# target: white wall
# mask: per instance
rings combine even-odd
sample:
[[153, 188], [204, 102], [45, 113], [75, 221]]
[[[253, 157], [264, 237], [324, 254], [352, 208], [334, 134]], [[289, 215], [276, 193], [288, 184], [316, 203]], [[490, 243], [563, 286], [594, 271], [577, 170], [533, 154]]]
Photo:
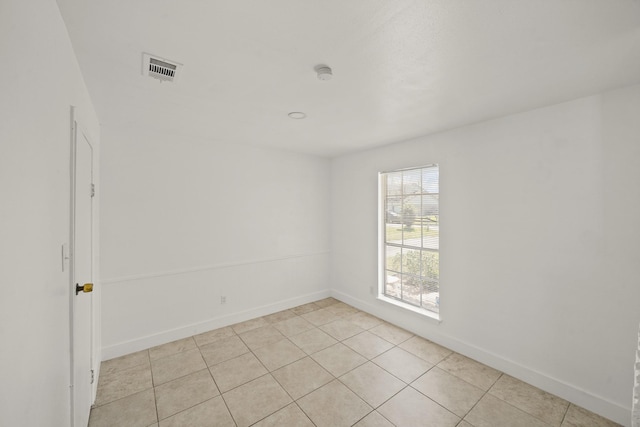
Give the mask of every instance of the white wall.
[[50, 0], [23, 1], [11, 0], [0, 2], [0, 57], [3, 63], [3, 77], [0, 81], [0, 317], [0, 426], [69, 426], [70, 412], [69, 302], [70, 289], [68, 272], [61, 271], [61, 245], [69, 241], [70, 149], [70, 106], [75, 105], [93, 139], [94, 144], [98, 144], [99, 126], [85, 87], [64, 25], [55, 2]]
[[[336, 296], [429, 338], [622, 423], [628, 423], [633, 379], [634, 343], [640, 318], [640, 257], [638, 252], [640, 207], [640, 85], [540, 109], [335, 159], [332, 163], [332, 207], [331, 282]], [[369, 289], [377, 284], [377, 172], [431, 163], [441, 164], [441, 323], [378, 301]]]
[[[281, 309], [328, 295], [329, 207], [329, 161], [321, 158], [265, 149], [219, 144], [209, 141], [137, 130], [105, 127], [103, 131], [103, 207], [102, 211], [103, 341], [105, 359]], [[227, 304], [220, 304], [220, 296], [226, 296]]]

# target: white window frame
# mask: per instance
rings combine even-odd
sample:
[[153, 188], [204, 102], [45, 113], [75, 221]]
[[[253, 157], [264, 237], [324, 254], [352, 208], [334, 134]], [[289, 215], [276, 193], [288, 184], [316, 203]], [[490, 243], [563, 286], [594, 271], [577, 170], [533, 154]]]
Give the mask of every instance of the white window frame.
[[[436, 320], [441, 321], [441, 312], [439, 306], [437, 312], [417, 305], [412, 304], [406, 301], [386, 294], [387, 258], [387, 244], [386, 237], [387, 223], [386, 219], [387, 213], [386, 199], [387, 197], [384, 179], [387, 174], [438, 167], [438, 182], [440, 174], [440, 164], [428, 164], [423, 166], [380, 172], [378, 175], [378, 233], [379, 275], [377, 295], [378, 299], [391, 304]], [[438, 230], [438, 248], [437, 252], [439, 255], [439, 227]], [[438, 228], [440, 223], [438, 211]], [[439, 187], [438, 189], [438, 200], [439, 198]]]

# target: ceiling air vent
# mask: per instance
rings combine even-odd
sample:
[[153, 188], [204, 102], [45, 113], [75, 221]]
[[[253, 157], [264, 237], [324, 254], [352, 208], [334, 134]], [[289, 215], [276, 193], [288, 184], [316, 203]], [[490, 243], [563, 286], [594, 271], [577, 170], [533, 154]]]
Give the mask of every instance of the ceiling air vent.
[[143, 75], [147, 75], [161, 81], [166, 81], [173, 82], [177, 81], [180, 69], [182, 68], [182, 64], [159, 57], [144, 53], [143, 56], [143, 70], [142, 68]]

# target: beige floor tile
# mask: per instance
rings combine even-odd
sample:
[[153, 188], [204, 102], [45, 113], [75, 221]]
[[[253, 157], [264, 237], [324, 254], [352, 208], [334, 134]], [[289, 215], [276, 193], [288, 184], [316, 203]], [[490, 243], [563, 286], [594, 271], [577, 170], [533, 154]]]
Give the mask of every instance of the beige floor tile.
[[313, 311], [304, 314], [301, 316], [311, 323], [316, 326], [320, 326], [331, 322], [340, 318], [340, 316], [328, 310], [328, 308], [325, 308]]
[[282, 334], [276, 329], [270, 325], [258, 328], [257, 328], [239, 335], [243, 342], [252, 350], [253, 350], [266, 345], [272, 344], [285, 338], [283, 334]]
[[515, 407], [553, 426], [560, 426], [569, 405], [567, 401], [539, 389], [507, 375], [502, 375], [489, 391], [489, 393], [505, 401]]
[[198, 348], [191, 350], [189, 350], [159, 359], [151, 362], [154, 387], [185, 375], [207, 368]]
[[194, 336], [196, 343], [200, 347], [217, 341], [226, 338], [236, 335], [232, 328], [229, 326], [210, 331]]
[[334, 345], [311, 355], [311, 357], [333, 375], [338, 377], [361, 365], [367, 361], [365, 358], [341, 343], [338, 343]]
[[343, 302], [338, 300], [331, 297], [326, 300], [331, 300], [333, 301], [328, 304], [322, 304], [317, 301], [314, 303], [322, 308], [326, 308], [330, 306], [333, 308], [341, 307], [346, 308], [344, 307], [349, 307], [354, 308], [349, 305]]
[[410, 338], [413, 337], [413, 334], [394, 325], [387, 323], [383, 323], [370, 329], [369, 331], [390, 342], [393, 344], [397, 345]]
[[214, 397], [220, 394], [208, 370], [204, 369], [166, 383], [156, 387], [155, 390], [157, 410], [159, 419], [162, 420], [168, 417]]
[[357, 309], [342, 302], [339, 302], [335, 304], [326, 307], [326, 309], [341, 317], [345, 317], [350, 316], [359, 312]]
[[359, 327], [354, 324], [343, 319], [339, 319], [321, 326], [320, 327], [323, 331], [327, 333], [339, 341], [341, 341], [363, 332], [363, 329]]
[[143, 365], [150, 366], [150, 362], [148, 350], [143, 350], [137, 352], [112, 359], [102, 362], [100, 366], [100, 376], [112, 374], [112, 373], [134, 367], [134, 366]]
[[252, 353], [247, 353], [237, 357], [220, 363], [209, 368], [217, 385], [222, 393], [255, 379], [269, 372]]
[[289, 309], [297, 315], [302, 315], [306, 313], [320, 309], [321, 307], [313, 303], [310, 303], [295, 307], [291, 309]]
[[406, 383], [410, 383], [433, 367], [433, 365], [422, 359], [400, 348], [396, 347], [371, 360], [376, 364], [386, 370]]
[[394, 424], [398, 426], [426, 426], [453, 427], [457, 425], [460, 420], [460, 418], [440, 406], [409, 386], [390, 399], [379, 408], [378, 412]]
[[570, 404], [562, 425], [562, 427], [613, 427], [620, 425], [585, 409], [572, 404]]
[[333, 380], [335, 378], [311, 358], [306, 357], [281, 368], [271, 373], [274, 377], [293, 399], [297, 399], [311, 392]]
[[320, 308], [324, 308], [341, 302], [332, 297], [330, 297], [317, 301], [313, 303], [318, 306]]
[[146, 427], [157, 421], [154, 393], [153, 389], [149, 389], [122, 399], [92, 409], [90, 414], [89, 427], [111, 427], [116, 426], [139, 427]]
[[496, 370], [478, 362], [457, 353], [454, 353], [439, 363], [438, 367], [462, 379], [467, 382], [472, 384], [486, 391], [495, 383], [502, 373]]
[[289, 310], [282, 310], [284, 311], [277, 312], [263, 317], [267, 322], [272, 323], [277, 323], [293, 318], [297, 316], [293, 311]]
[[375, 410], [354, 425], [354, 427], [394, 427], [394, 425]]
[[355, 394], [336, 379], [328, 384], [296, 401], [301, 409], [306, 413], [316, 426], [321, 427], [332, 427], [351, 426], [370, 412], [372, 408]]
[[142, 364], [130, 368], [111, 372], [100, 376], [95, 405], [99, 406], [108, 403], [153, 387], [150, 365]]
[[299, 316], [295, 317], [272, 325], [284, 335], [288, 337], [291, 337], [312, 329], [315, 327], [306, 320]]
[[467, 415], [464, 419], [475, 427], [547, 427], [549, 426], [540, 420], [528, 414], [489, 394], [486, 394]]
[[[228, 327], [218, 329], [103, 362], [95, 408], [91, 410], [90, 427], [122, 425], [150, 427], [224, 425], [247, 425], [258, 422], [257, 426], [296, 425], [312, 427], [311, 417], [318, 425], [388, 426], [393, 425], [448, 425], [462, 427], [519, 426], [595, 427], [619, 425], [489, 367], [447, 349], [336, 300], [326, 299]], [[341, 409], [350, 402], [356, 407], [367, 408], [357, 419], [350, 409]], [[291, 403], [292, 397], [307, 406]], [[236, 417], [234, 422], [225, 401]]]
[[294, 403], [292, 403], [261, 421], [253, 425], [253, 427], [309, 427], [314, 427], [314, 425], [299, 407]]
[[268, 374], [223, 394], [223, 397], [234, 419], [239, 427], [244, 427], [252, 424], [272, 414], [291, 403], [291, 399], [284, 389], [279, 385], [271, 375]]
[[342, 341], [343, 343], [368, 359], [374, 358], [392, 348], [393, 344], [367, 331], [366, 331]]
[[218, 396], [190, 408], [164, 420], [160, 421], [159, 427], [235, 427], [235, 423], [232, 418], [221, 396]]
[[370, 362], [368, 362], [340, 377], [339, 380], [371, 406], [375, 408], [382, 404], [405, 387], [406, 384], [378, 366]]
[[411, 386], [460, 417], [464, 417], [468, 412], [481, 398], [485, 392], [479, 388], [472, 385], [436, 367], [429, 371], [412, 383]]
[[399, 347], [433, 364], [437, 364], [450, 355], [452, 351], [430, 341], [419, 337], [415, 336], [400, 344]]
[[291, 337], [290, 340], [308, 354], [312, 354], [328, 347], [338, 342], [335, 339], [319, 329], [314, 327], [313, 329]]
[[208, 366], [212, 366], [243, 354], [249, 352], [249, 348], [244, 343], [238, 336], [235, 335], [230, 337], [221, 339], [213, 343], [202, 346], [200, 350], [204, 359]]
[[155, 360], [172, 355], [189, 350], [197, 348], [197, 346], [192, 336], [187, 338], [167, 343], [159, 346], [153, 347], [149, 349], [149, 355], [151, 361]]
[[302, 358], [307, 355], [288, 339], [284, 339], [276, 343], [255, 350], [254, 353], [262, 363], [269, 371], [273, 371], [279, 368]]
[[351, 322], [364, 329], [369, 329], [379, 325], [383, 323], [382, 320], [367, 313], [363, 312], [359, 312], [345, 318], [347, 320]]
[[268, 322], [264, 318], [260, 317], [260, 318], [251, 319], [244, 322], [238, 323], [231, 326], [236, 334], [240, 334], [260, 327], [267, 326]]

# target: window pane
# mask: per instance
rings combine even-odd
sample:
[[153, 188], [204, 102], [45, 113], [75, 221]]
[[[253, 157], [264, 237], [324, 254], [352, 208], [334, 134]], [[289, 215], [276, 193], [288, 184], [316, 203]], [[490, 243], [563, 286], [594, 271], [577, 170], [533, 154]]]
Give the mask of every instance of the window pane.
[[402, 211], [401, 204], [392, 199], [388, 199], [385, 209], [385, 223], [389, 224], [393, 224], [402, 225], [401, 209]]
[[[437, 287], [437, 282], [439, 278], [439, 252], [423, 251], [422, 254], [422, 275], [425, 279], [429, 281], [433, 281]], [[436, 287], [433, 291], [437, 291]]]
[[402, 172], [395, 172], [386, 174], [386, 185], [387, 189], [386, 191], [387, 195], [399, 195], [403, 192], [401, 191], [402, 187]]
[[402, 235], [402, 230], [400, 225], [387, 223], [385, 225], [385, 241], [389, 243], [401, 243]]
[[424, 193], [439, 193], [439, 168], [436, 164], [436, 166], [424, 168], [422, 170], [422, 185]]
[[409, 240], [409, 245], [421, 248], [423, 244], [423, 240], [424, 234], [427, 230], [426, 226], [422, 217], [417, 217], [416, 221], [412, 227], [414, 231], [415, 236], [413, 240]]
[[420, 306], [421, 292], [421, 281], [419, 276], [415, 276], [407, 274], [403, 274], [402, 279], [402, 300], [409, 303], [413, 305]]
[[403, 189], [402, 193], [405, 195], [420, 194], [422, 193], [422, 189], [421, 178], [422, 174], [420, 169], [414, 169], [412, 170], [404, 171], [402, 179], [403, 183]]
[[421, 246], [421, 230], [420, 226], [414, 223], [411, 227], [403, 226], [402, 243], [403, 245], [410, 246], [418, 248]]
[[422, 209], [421, 216], [431, 217], [438, 216], [439, 212], [439, 196], [436, 194], [426, 194], [422, 196]]
[[411, 274], [420, 277], [422, 267], [420, 257], [420, 251], [412, 249], [402, 248], [402, 274]]
[[439, 214], [438, 195], [422, 195], [423, 205], [423, 213], [422, 220], [423, 228], [422, 230], [423, 234], [422, 247], [428, 249], [435, 250], [439, 250], [439, 233], [438, 218]]
[[439, 311], [439, 252], [423, 251], [422, 258], [423, 279], [422, 296], [422, 304], [424, 308], [437, 312]]
[[392, 270], [399, 273], [401, 272], [401, 248], [394, 246], [386, 246], [385, 253], [386, 251], [386, 267], [388, 270]]
[[384, 273], [384, 293], [389, 297], [439, 313], [439, 188], [438, 165], [432, 165], [427, 167], [398, 171], [381, 175], [382, 191], [381, 198], [384, 227]]
[[385, 286], [385, 294], [392, 297], [397, 298], [401, 298], [401, 290], [400, 275], [392, 271], [386, 271]]
[[439, 305], [440, 301], [439, 292], [435, 292], [431, 290], [431, 285], [427, 285], [423, 287], [422, 303], [422, 307], [431, 311], [438, 313], [439, 311]]

